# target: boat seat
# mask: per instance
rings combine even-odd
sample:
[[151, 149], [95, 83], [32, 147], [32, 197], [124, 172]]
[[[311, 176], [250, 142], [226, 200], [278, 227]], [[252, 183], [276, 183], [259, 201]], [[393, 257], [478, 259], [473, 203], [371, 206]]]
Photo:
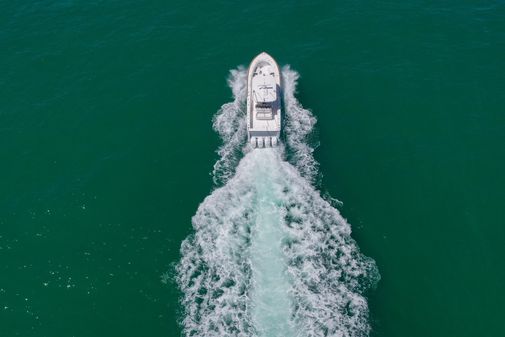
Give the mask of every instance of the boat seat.
[[256, 115], [256, 119], [259, 120], [272, 120], [273, 118], [273, 116], [271, 112], [269, 113], [257, 113]]
[[273, 119], [273, 115], [272, 110], [271, 108], [261, 107], [257, 107], [256, 110], [256, 119], [261, 120], [269, 120]]

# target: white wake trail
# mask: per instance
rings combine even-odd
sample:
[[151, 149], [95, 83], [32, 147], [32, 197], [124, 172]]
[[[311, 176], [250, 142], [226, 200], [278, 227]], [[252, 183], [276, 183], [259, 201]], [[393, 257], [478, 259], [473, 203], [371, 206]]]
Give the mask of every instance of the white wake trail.
[[313, 156], [313, 151], [318, 144], [310, 144], [308, 137], [311, 133], [317, 120], [309, 110], [303, 108], [296, 98], [296, 87], [299, 76], [297, 72], [292, 70], [289, 66], [285, 66], [282, 71], [284, 100], [285, 112], [285, 122], [283, 127], [285, 135], [286, 144], [288, 148], [288, 159], [299, 171], [302, 176], [313, 183], [318, 171], [318, 165]]
[[[298, 73], [288, 68], [283, 68], [285, 116], [285, 146], [251, 151], [246, 144], [245, 116], [244, 107], [246, 78], [244, 69], [233, 70], [229, 82], [236, 101], [224, 105], [214, 118], [214, 127], [224, 140], [219, 152], [221, 158], [214, 167], [214, 177], [218, 188], [203, 201], [193, 219], [194, 234], [182, 243], [181, 260], [177, 267], [177, 280], [183, 296], [184, 317], [182, 323], [186, 336], [289, 337], [344, 336], [367, 336], [369, 332], [367, 301], [362, 293], [379, 280], [379, 276], [374, 261], [362, 255], [352, 238], [350, 226], [332, 206], [322, 198], [312, 184], [317, 172], [317, 165], [312, 156], [313, 149], [306, 140], [316, 121], [310, 112], [302, 107], [294, 96]], [[284, 159], [289, 158], [292, 164]]]
[[246, 158], [255, 163], [252, 167], [253, 184], [256, 197], [254, 208], [256, 217], [252, 223], [252, 229], [250, 255], [251, 275], [253, 281], [251, 297], [252, 313], [252, 321], [257, 330], [259, 336], [281, 337], [286, 336], [296, 336], [296, 327], [291, 318], [293, 305], [290, 277], [287, 273], [287, 259], [284, 253], [284, 241], [286, 237], [284, 218], [286, 214], [283, 202], [284, 185], [280, 175], [282, 171], [281, 162], [274, 149], [268, 148], [261, 152], [255, 151]]
[[225, 183], [234, 173], [235, 168], [242, 155], [241, 149], [244, 144], [247, 137], [246, 127], [247, 127], [246, 119], [245, 104], [247, 93], [247, 72], [245, 68], [239, 67], [240, 68], [231, 70], [228, 82], [234, 97], [234, 101], [229, 103], [224, 104], [213, 118], [213, 128], [220, 136], [223, 141], [223, 145], [219, 148], [218, 152], [220, 158], [214, 165], [213, 174], [214, 184], [219, 185]]

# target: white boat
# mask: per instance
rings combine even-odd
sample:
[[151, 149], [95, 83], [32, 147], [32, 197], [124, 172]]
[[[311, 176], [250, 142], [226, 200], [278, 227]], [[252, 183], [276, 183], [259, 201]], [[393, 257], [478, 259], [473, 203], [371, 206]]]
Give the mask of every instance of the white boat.
[[254, 58], [249, 67], [248, 72], [247, 116], [247, 122], [248, 140], [253, 148], [274, 147], [279, 143], [279, 139], [281, 128], [281, 81], [279, 68], [276, 62], [271, 56], [264, 52]]

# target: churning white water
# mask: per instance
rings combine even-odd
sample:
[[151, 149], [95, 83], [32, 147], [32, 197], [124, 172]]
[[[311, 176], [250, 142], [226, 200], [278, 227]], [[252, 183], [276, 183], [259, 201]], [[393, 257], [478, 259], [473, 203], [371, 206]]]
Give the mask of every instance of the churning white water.
[[312, 184], [317, 172], [317, 165], [312, 156], [313, 149], [306, 140], [316, 121], [313, 115], [301, 106], [294, 96], [298, 74], [287, 66], [282, 71], [284, 93], [285, 145], [277, 148], [250, 150], [246, 144], [245, 106], [246, 88], [246, 71], [242, 68], [232, 70], [229, 81], [235, 100], [222, 106], [214, 118], [214, 127], [223, 139], [223, 145], [218, 151], [220, 158], [214, 167], [215, 190], [202, 202], [193, 218], [194, 234], [183, 242], [181, 250], [182, 257], [177, 267], [177, 281], [183, 293], [182, 304], [184, 308], [183, 328], [187, 336], [221, 337], [226, 336], [268, 337], [365, 336], [369, 335], [368, 306], [362, 293], [380, 279], [373, 260], [362, 255], [352, 238], [350, 226], [330, 203], [323, 199]]

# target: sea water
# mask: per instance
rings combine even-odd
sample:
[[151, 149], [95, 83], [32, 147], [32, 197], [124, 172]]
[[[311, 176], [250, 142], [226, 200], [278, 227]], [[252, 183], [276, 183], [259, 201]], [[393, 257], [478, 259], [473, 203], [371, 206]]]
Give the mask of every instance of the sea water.
[[193, 218], [194, 233], [183, 242], [181, 250], [182, 257], [177, 269], [177, 281], [183, 293], [182, 303], [184, 307], [183, 325], [186, 336], [256, 336], [260, 337], [365, 336], [369, 334], [368, 307], [364, 291], [377, 282], [380, 276], [373, 260], [361, 254], [351, 235], [350, 225], [330, 203], [322, 197], [313, 184], [317, 173], [317, 164], [312, 155], [313, 149], [307, 139], [317, 120], [309, 110], [303, 108], [295, 97], [298, 73], [286, 66], [282, 71], [284, 95], [285, 141], [280, 147], [253, 150], [247, 146], [244, 103], [246, 94], [246, 71], [242, 68], [232, 70], [229, 81], [235, 100], [222, 106], [214, 118], [214, 127], [223, 140], [213, 174], [216, 188], [201, 204]]

